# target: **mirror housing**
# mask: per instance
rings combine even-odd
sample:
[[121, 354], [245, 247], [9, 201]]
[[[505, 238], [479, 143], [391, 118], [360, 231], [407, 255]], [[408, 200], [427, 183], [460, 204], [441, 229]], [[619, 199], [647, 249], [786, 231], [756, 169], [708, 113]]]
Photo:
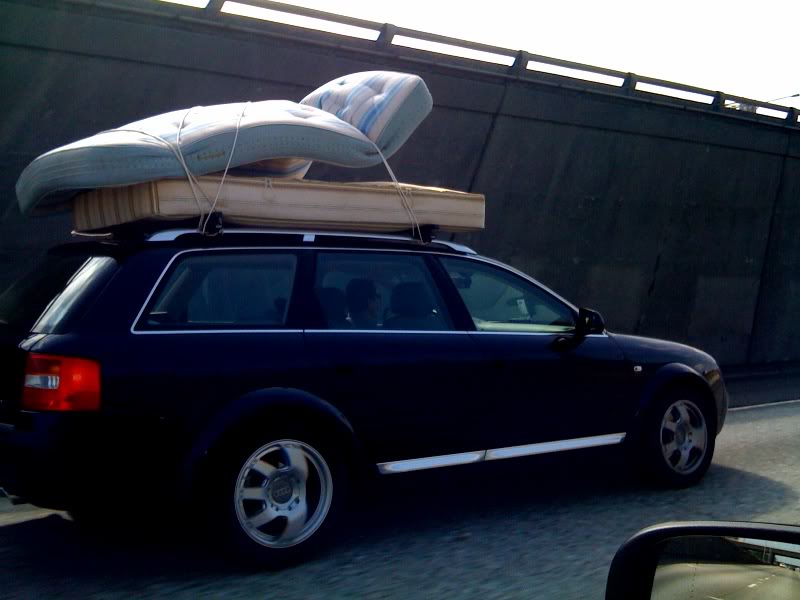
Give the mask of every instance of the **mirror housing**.
[[578, 315], [575, 332], [578, 337], [584, 337], [593, 334], [602, 334], [606, 330], [603, 318], [599, 312], [586, 308], [580, 308]]
[[[665, 556], [674, 553], [676, 547], [680, 549], [682, 563], [703, 563], [703, 559], [709, 560], [710, 569], [706, 572], [700, 570], [695, 572], [695, 589], [718, 580], [714, 573], [714, 567], [729, 567], [744, 564], [731, 561], [730, 551], [724, 559], [726, 552], [718, 552], [723, 542], [729, 546], [739, 544], [746, 548], [757, 542], [768, 549], [770, 544], [775, 543], [777, 554], [786, 554], [786, 545], [798, 545], [796, 553], [800, 553], [800, 527], [757, 523], [733, 522], [676, 522], [649, 527], [637, 533], [621, 546], [614, 557], [608, 575], [605, 600], [654, 600], [661, 597], [670, 597], [665, 588], [656, 589], [656, 573]], [[796, 578], [800, 590], [800, 574], [793, 570], [799, 567], [779, 565], [774, 552], [770, 563], [762, 557], [758, 560], [764, 568], [785, 569], [788, 581]], [[707, 551], [711, 545], [718, 556], [710, 558]], [[704, 544], [693, 541], [701, 538], [705, 540]], [[709, 545], [708, 538], [719, 543]]]

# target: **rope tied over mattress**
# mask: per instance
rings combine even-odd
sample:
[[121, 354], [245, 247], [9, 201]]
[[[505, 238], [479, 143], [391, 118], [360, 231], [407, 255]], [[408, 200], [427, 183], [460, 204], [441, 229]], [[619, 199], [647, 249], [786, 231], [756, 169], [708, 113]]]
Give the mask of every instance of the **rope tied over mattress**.
[[419, 240], [423, 242], [423, 237], [420, 225], [415, 215], [409, 199], [409, 194], [403, 188], [396, 177], [388, 163], [379, 146], [373, 142], [375, 148], [388, 172], [401, 199], [402, 204], [409, 218], [411, 226], [412, 235], [415, 229]]
[[[247, 109], [252, 102], [247, 101], [237, 119], [236, 128], [227, 163], [214, 198], [213, 203], [204, 193], [196, 177], [191, 171], [183, 155], [181, 147], [181, 133], [185, 125], [187, 117], [198, 107], [192, 107], [183, 114], [176, 136], [176, 140], [174, 144], [155, 134], [144, 130], [128, 128], [112, 130], [116, 132], [122, 131], [136, 133], [150, 137], [169, 149], [175, 156], [185, 173], [194, 197], [199, 213], [198, 232], [205, 234], [207, 226], [217, 204], [223, 188], [227, 174], [230, 168], [238, 139], [241, 123]], [[201, 197], [210, 208], [209, 212], [204, 215]]]
[[[115, 129], [114, 132], [132, 132], [152, 138], [171, 151], [181, 166], [187, 178], [199, 212], [198, 232], [209, 235], [206, 230], [210, 219], [219, 201], [224, 184], [232, 162], [238, 139], [242, 120], [251, 102], [247, 101], [238, 116], [233, 141], [230, 149], [229, 156], [213, 201], [206, 196], [197, 178], [190, 169], [183, 154], [181, 146], [181, 134], [185, 126], [188, 116], [196, 109], [202, 107], [192, 107], [183, 114], [176, 136], [176, 140], [174, 144], [153, 133], [143, 130], [132, 128]], [[420, 224], [411, 206], [410, 195], [400, 184], [378, 144], [372, 141], [373, 146], [384, 165], [399, 195], [404, 209], [409, 219], [412, 232], [420, 241], [424, 240]], [[208, 213], [204, 214], [202, 199], [210, 207]]]
[[[250, 105], [250, 101], [245, 103], [245, 104], [237, 120], [236, 128], [228, 160], [213, 202], [210, 210], [200, 230], [201, 233], [206, 233], [206, 229], [210, 218], [216, 206], [225, 182], [226, 177], [230, 167], [238, 139], [240, 130], [241, 122], [247, 109]], [[180, 130], [179, 128], [178, 137], [180, 134]], [[202, 212], [201, 214], [201, 222], [202, 220]], [[179, 142], [178, 147], [180, 151]]]

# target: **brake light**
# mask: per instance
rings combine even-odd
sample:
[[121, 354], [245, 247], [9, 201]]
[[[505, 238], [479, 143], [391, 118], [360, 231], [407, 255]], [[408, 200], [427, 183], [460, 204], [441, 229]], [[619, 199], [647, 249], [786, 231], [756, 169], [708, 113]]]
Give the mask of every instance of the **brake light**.
[[28, 355], [25, 374], [22, 402], [22, 408], [26, 410], [47, 411], [95, 411], [100, 409], [100, 366], [98, 362], [86, 359], [32, 353]]

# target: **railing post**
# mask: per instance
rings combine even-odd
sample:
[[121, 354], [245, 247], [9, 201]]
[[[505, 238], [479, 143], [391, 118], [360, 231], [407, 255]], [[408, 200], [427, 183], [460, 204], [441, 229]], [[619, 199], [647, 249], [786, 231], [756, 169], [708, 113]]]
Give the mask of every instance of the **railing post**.
[[636, 84], [638, 79], [635, 73], [628, 72], [625, 77], [621, 88], [624, 94], [631, 95], [636, 91]]
[[210, 0], [210, 1], [204, 10], [209, 13], [219, 13], [221, 10], [225, 0]]
[[376, 41], [377, 45], [384, 47], [388, 47], [392, 45], [392, 41], [397, 31], [397, 27], [388, 23], [386, 23], [381, 27], [379, 36]]
[[786, 120], [789, 124], [794, 126], [798, 126], [798, 116], [800, 113], [797, 108], [792, 107], [788, 109]]
[[726, 96], [723, 92], [717, 91], [714, 96], [712, 104], [712, 108], [717, 111], [721, 112], [725, 107]]
[[511, 72], [518, 77], [520, 77], [527, 72], [527, 65], [530, 59], [530, 54], [525, 51], [521, 50], [516, 53], [514, 62], [510, 68]]

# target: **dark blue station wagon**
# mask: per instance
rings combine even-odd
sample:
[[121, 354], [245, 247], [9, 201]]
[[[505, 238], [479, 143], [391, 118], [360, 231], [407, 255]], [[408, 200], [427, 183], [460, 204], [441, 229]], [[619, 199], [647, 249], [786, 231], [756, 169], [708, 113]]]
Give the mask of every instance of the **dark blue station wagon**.
[[718, 366], [709, 354], [675, 343], [610, 333], [598, 313], [574, 306], [524, 274], [454, 243], [391, 236], [233, 229], [212, 238], [189, 230], [159, 232], [139, 240], [76, 242], [53, 249], [44, 262], [0, 296], [0, 486], [41, 506], [70, 510], [78, 520], [106, 519], [109, 493], [142, 502], [168, 499], [204, 509], [206, 523], [220, 534], [227, 548], [269, 563], [296, 559], [323, 543], [340, 515], [348, 482], [357, 471], [383, 475], [618, 444], [631, 450], [650, 477], [665, 485], [684, 486], [697, 482], [708, 469], [727, 408], [727, 397]]

